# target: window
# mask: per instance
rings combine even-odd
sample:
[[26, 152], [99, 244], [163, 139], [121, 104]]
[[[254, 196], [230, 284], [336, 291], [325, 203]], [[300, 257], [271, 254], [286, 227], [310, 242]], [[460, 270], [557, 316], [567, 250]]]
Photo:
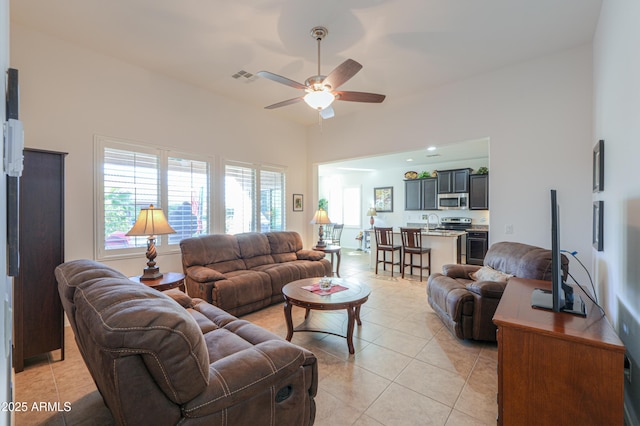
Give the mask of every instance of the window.
[[225, 232], [231, 234], [246, 232], [264, 232], [281, 230], [285, 229], [284, 203], [285, 175], [283, 170], [274, 168], [229, 162], [225, 166]]
[[328, 202], [328, 211], [329, 217], [333, 223], [343, 224], [346, 226], [360, 228], [362, 223], [361, 214], [361, 187], [344, 187], [337, 185], [333, 185], [329, 187]]
[[152, 205], [162, 208], [170, 224], [177, 233], [167, 236], [158, 236], [156, 243], [158, 251], [162, 252], [162, 246], [173, 245], [171, 250], [175, 250], [180, 239], [209, 232], [210, 161], [195, 160], [187, 155], [168, 150], [127, 143], [111, 139], [96, 137], [97, 170], [96, 211], [97, 234], [96, 239], [96, 258], [102, 259], [139, 252], [138, 247], [146, 247], [147, 237], [129, 237], [125, 234], [131, 229], [141, 209]]

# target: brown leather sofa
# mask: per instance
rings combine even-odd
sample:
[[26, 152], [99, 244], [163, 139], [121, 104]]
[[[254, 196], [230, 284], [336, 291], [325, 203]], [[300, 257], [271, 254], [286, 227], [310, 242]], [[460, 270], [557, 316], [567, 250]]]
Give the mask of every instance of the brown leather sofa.
[[[482, 280], [472, 279], [471, 275], [476, 273], [483, 267], [471, 265], [450, 264], [443, 266], [443, 272], [430, 275], [427, 286], [428, 301], [435, 312], [454, 335], [458, 338], [491, 341], [496, 341], [496, 327], [492, 320], [508, 281]], [[551, 250], [515, 242], [499, 242], [492, 245], [486, 254], [484, 261], [485, 271], [488, 267], [500, 272], [522, 278], [551, 281]], [[562, 269], [565, 280], [568, 273], [568, 259], [562, 254]]]
[[190, 296], [201, 298], [233, 315], [241, 315], [258, 310], [274, 303], [283, 302], [282, 287], [288, 283], [299, 279], [332, 275], [332, 267], [324, 252], [303, 249], [301, 237], [297, 232], [283, 231], [262, 233], [245, 233], [233, 235], [221, 234], [213, 234], [181, 240], [182, 261], [187, 291]]
[[167, 425], [171, 424], [218, 425], [312, 425], [315, 417], [315, 397], [317, 390], [317, 361], [312, 353], [244, 320], [240, 320], [200, 299], [193, 299], [176, 289], [163, 293], [139, 283], [133, 282], [116, 270], [94, 261], [78, 260], [62, 264], [55, 271], [61, 299], [83, 358], [105, 402], [117, 423], [123, 425]]

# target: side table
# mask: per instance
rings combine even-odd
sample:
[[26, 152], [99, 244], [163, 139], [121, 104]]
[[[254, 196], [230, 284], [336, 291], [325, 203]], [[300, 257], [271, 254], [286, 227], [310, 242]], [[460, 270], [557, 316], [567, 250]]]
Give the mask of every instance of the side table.
[[174, 288], [178, 287], [181, 291], [185, 292], [185, 287], [184, 280], [185, 276], [183, 273], [171, 272], [164, 272], [162, 277], [157, 279], [151, 280], [141, 280], [140, 277], [142, 276], [137, 276], [129, 277], [130, 280], [144, 284], [156, 290], [161, 291], [165, 291]]
[[320, 251], [331, 254], [331, 263], [333, 269], [334, 263], [334, 253], [337, 257], [337, 262], [335, 265], [335, 273], [337, 277], [340, 277], [339, 272], [340, 263], [341, 257], [341, 246], [337, 245], [327, 245], [325, 246], [313, 246], [312, 249], [318, 251]]

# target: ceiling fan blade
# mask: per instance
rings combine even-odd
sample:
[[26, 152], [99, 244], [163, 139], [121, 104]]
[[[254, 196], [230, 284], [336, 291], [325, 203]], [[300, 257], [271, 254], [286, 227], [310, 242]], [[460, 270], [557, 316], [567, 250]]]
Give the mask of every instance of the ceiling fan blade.
[[323, 83], [330, 85], [332, 90], [336, 89], [347, 81], [355, 75], [363, 66], [357, 62], [349, 58], [328, 74]]
[[265, 109], [273, 109], [281, 107], [286, 106], [299, 102], [303, 100], [303, 97], [296, 97], [298, 98], [294, 98], [276, 103], [265, 107]]
[[385, 95], [372, 93], [363, 92], [343, 91], [334, 92], [335, 97], [336, 95], [336, 100], [347, 101], [359, 102], [376, 103], [381, 103], [386, 97]]
[[329, 106], [320, 111], [320, 114], [323, 119], [327, 119], [332, 118], [335, 116], [334, 110], [333, 110], [332, 106]]
[[279, 83], [298, 89], [302, 89], [303, 90], [307, 88], [306, 86], [302, 84], [282, 76], [266, 71], [260, 71], [255, 74], [261, 77], [266, 78]]

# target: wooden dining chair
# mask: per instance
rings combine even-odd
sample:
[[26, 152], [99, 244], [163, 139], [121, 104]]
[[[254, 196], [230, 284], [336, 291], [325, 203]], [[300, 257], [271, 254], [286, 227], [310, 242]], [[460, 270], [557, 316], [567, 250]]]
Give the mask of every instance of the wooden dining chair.
[[[402, 246], [393, 243], [393, 232], [391, 227], [374, 227], [376, 239], [376, 264], [375, 273], [378, 274], [378, 269], [379, 263], [383, 263], [383, 270], [386, 270], [386, 266], [387, 264], [391, 265], [391, 275], [393, 278], [393, 269], [394, 265], [399, 265], [401, 273], [403, 273], [401, 260], [402, 256]], [[398, 262], [394, 262], [395, 252], [399, 252]], [[391, 252], [391, 260], [387, 260], [386, 253]], [[382, 253], [382, 260], [379, 260], [380, 253]]]
[[[420, 272], [420, 281], [422, 281], [423, 274], [423, 270], [428, 270], [430, 274], [431, 258], [431, 249], [422, 246], [422, 233], [420, 228], [400, 228], [402, 240], [402, 278], [405, 278], [405, 268], [409, 265], [411, 275], [413, 275], [413, 267], [419, 268]], [[427, 254], [428, 260], [428, 264], [423, 267], [423, 260], [424, 254]], [[419, 259], [419, 265], [414, 264], [414, 255], [418, 255]], [[406, 257], [408, 253], [410, 257], [409, 263], [406, 262]]]

